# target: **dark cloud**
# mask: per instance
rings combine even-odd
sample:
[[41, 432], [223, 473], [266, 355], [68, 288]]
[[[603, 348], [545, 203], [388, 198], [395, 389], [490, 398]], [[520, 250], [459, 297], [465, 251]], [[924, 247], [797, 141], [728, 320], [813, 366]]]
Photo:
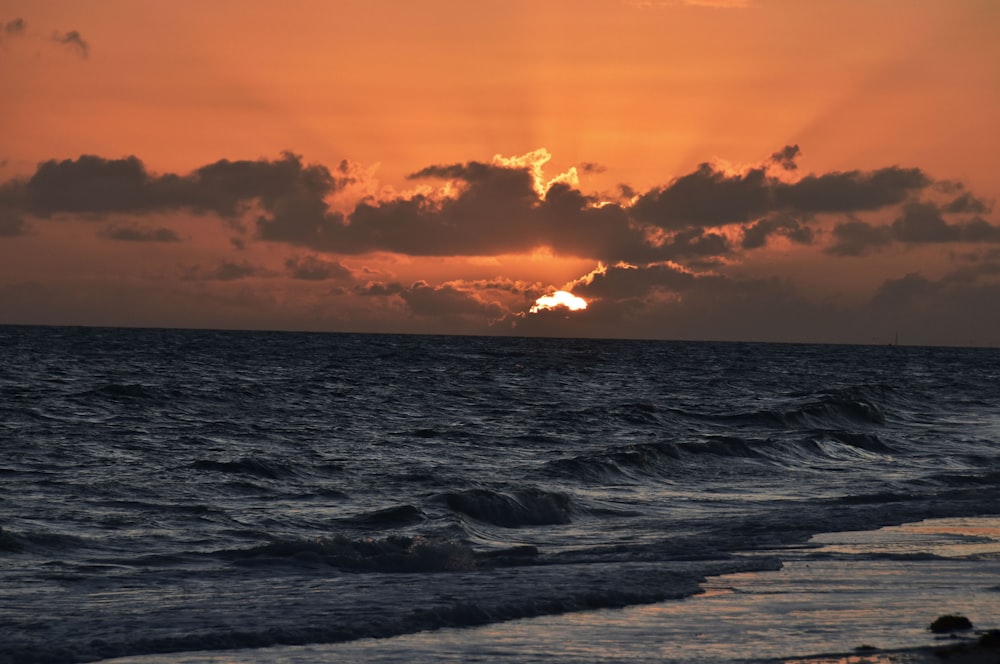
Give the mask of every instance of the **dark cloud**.
[[836, 242], [827, 250], [830, 254], [857, 256], [887, 245], [893, 241], [905, 244], [922, 244], [956, 242], [983, 243], [1000, 242], [1000, 228], [978, 217], [953, 223], [948, 222], [943, 215], [942, 208], [931, 202], [911, 202], [903, 206], [901, 214], [890, 226], [880, 226], [858, 221], [839, 224], [832, 230]]
[[486, 317], [499, 317], [504, 313], [496, 304], [483, 302], [473, 294], [457, 289], [449, 284], [433, 287], [422, 281], [418, 281], [409, 288], [401, 292], [400, 296], [407, 304], [414, 315], [433, 317], [463, 316]]
[[961, 236], [961, 228], [955, 225], [951, 225], [942, 217], [940, 209], [932, 203], [925, 203], [916, 202], [905, 205], [902, 216], [895, 220], [891, 226], [893, 237], [900, 242], [909, 243], [933, 243], [958, 241]]
[[663, 289], [675, 292], [687, 290], [693, 285], [695, 278], [692, 274], [677, 267], [666, 264], [655, 264], [642, 267], [624, 264], [602, 268], [579, 280], [572, 285], [572, 292], [587, 299], [594, 298], [610, 300], [621, 300], [629, 298], [641, 298], [647, 296], [651, 291]]
[[[580, 244], [576, 237], [559, 235], [562, 230], [587, 233], [589, 221], [596, 216], [610, 217], [613, 213], [608, 211], [582, 218], [588, 203], [576, 191], [560, 188], [550, 201], [542, 201], [535, 191], [533, 178], [527, 170], [471, 162], [467, 164], [428, 167], [411, 175], [410, 179], [441, 178], [460, 181], [462, 187], [457, 196], [438, 201], [423, 195], [379, 201], [364, 200], [345, 218], [320, 208], [299, 211], [297, 215], [275, 215], [258, 222], [259, 234], [266, 239], [277, 239], [312, 248], [353, 254], [375, 251], [389, 251], [417, 255], [490, 255], [528, 251], [545, 244], [569, 254], [561, 242]], [[627, 228], [627, 218], [620, 216], [618, 226]], [[604, 226], [602, 221], [593, 221], [590, 226]], [[602, 235], [605, 240], [613, 230]]]
[[83, 59], [88, 59], [90, 47], [88, 43], [84, 40], [78, 31], [73, 30], [65, 33], [55, 33], [52, 38], [54, 42], [68, 47]]
[[421, 279], [407, 287], [395, 281], [387, 284], [374, 282], [356, 287], [354, 292], [361, 295], [375, 297], [397, 297], [405, 303], [413, 316], [421, 318], [463, 320], [480, 323], [499, 319], [508, 313], [499, 303], [486, 301], [476, 295], [475, 289], [466, 290], [449, 283], [433, 286]]
[[386, 283], [376, 282], [369, 282], [369, 283], [355, 287], [355, 291], [358, 295], [376, 297], [386, 297], [398, 295], [405, 291], [406, 287], [397, 282]]
[[936, 289], [936, 285], [918, 273], [910, 273], [901, 278], [887, 280], [876, 291], [872, 299], [873, 307], [884, 309], [895, 309], [911, 306], [916, 299], [921, 297]]
[[981, 218], [976, 217], [959, 225], [961, 240], [968, 242], [1000, 242], [1000, 226], [993, 225]]
[[105, 238], [119, 241], [138, 242], [158, 242], [165, 243], [182, 241], [176, 232], [167, 228], [147, 228], [135, 225], [112, 225], [103, 230], [100, 235]]
[[774, 209], [794, 211], [801, 213], [851, 213], [877, 210], [901, 203], [932, 184], [932, 180], [919, 169], [907, 169], [896, 167], [890, 167], [868, 172], [856, 171], [830, 173], [817, 176], [809, 175], [792, 184], [778, 183], [774, 189]]
[[300, 257], [291, 257], [285, 260], [285, 266], [290, 276], [295, 279], [315, 281], [341, 279], [351, 279], [353, 275], [350, 269], [336, 261], [326, 260], [314, 255]]
[[986, 214], [992, 211], [992, 206], [985, 201], [974, 196], [968, 192], [963, 193], [942, 207], [942, 211], [948, 213]]
[[257, 268], [249, 264], [239, 264], [228, 262], [224, 262], [215, 270], [205, 275], [205, 279], [228, 281], [233, 280], [237, 280], [260, 275], [261, 271]]
[[[435, 202], [422, 195], [386, 201], [364, 201], [345, 219], [315, 211], [284, 222], [283, 231], [294, 227], [297, 232], [284, 236], [298, 244], [324, 250], [355, 254], [380, 250], [419, 255], [489, 255], [530, 251], [545, 245], [558, 254], [593, 258], [610, 262], [621, 260], [644, 262], [689, 256], [722, 255], [730, 250], [724, 237], [693, 228], [658, 242], [651, 241], [647, 232], [633, 220], [630, 210], [618, 204], [595, 206], [595, 201], [563, 182], [552, 186], [543, 199], [537, 194], [529, 171], [473, 162], [464, 165], [432, 166], [413, 174], [412, 178], [457, 178], [464, 186], [456, 197]], [[278, 219], [258, 222], [262, 237], [277, 239]]]
[[772, 235], [784, 236], [796, 244], [808, 245], [813, 243], [815, 236], [815, 231], [810, 227], [803, 224], [798, 220], [787, 215], [778, 215], [758, 220], [753, 224], [743, 228], [744, 237], [741, 244], [742, 248], [747, 250], [759, 248], [765, 246]]
[[781, 150], [772, 154], [769, 160], [787, 171], [796, 170], [798, 166], [795, 160], [801, 153], [798, 145], [788, 145]]
[[861, 256], [873, 248], [888, 245], [891, 241], [891, 232], [889, 228], [882, 226], [874, 226], [865, 222], [855, 220], [835, 225], [833, 232], [835, 242], [826, 252], [833, 255], [848, 256]]
[[192, 199], [186, 204], [197, 209], [216, 212], [225, 216], [232, 216], [238, 213], [243, 204], [257, 199], [265, 209], [273, 212], [288, 207], [307, 207], [322, 204], [325, 197], [343, 186], [352, 179], [343, 175], [336, 177], [325, 167], [320, 165], [303, 165], [301, 157], [286, 151], [279, 160], [223, 160], [201, 167], [182, 180], [185, 192]]
[[423, 195], [380, 201], [368, 200], [360, 202], [347, 218], [329, 211], [322, 199], [308, 197], [288, 201], [289, 205], [273, 210], [271, 215], [259, 218], [257, 226], [260, 237], [326, 251], [354, 254], [376, 251], [389, 251], [418, 255], [495, 254], [534, 248], [531, 243], [534, 206], [538, 201], [531, 176], [526, 170], [504, 168], [476, 162], [463, 165], [431, 166], [411, 175], [410, 179], [431, 178], [458, 179], [467, 185], [456, 198], [435, 201]]
[[51, 160], [39, 164], [34, 174], [26, 180], [13, 180], [0, 187], [0, 207], [17, 208], [26, 213], [46, 217], [63, 213], [97, 217], [111, 213], [143, 214], [179, 209], [216, 213], [226, 218], [241, 214], [255, 200], [271, 214], [294, 214], [303, 209], [326, 210], [325, 197], [342, 186], [344, 180], [335, 178], [324, 166], [304, 166], [299, 156], [285, 152], [278, 160], [234, 161], [223, 160], [204, 166], [185, 176], [172, 174], [156, 175], [149, 173], [142, 162], [134, 156], [118, 159], [107, 159], [90, 155], [62, 161]]
[[570, 285], [572, 292], [589, 300], [589, 307], [585, 311], [529, 314], [507, 319], [515, 333], [551, 336], [619, 337], [670, 339], [761, 340], [779, 341], [803, 339], [829, 341], [854, 337], [851, 328], [855, 323], [845, 312], [828, 303], [811, 302], [800, 295], [792, 284], [776, 279], [756, 279], [736, 278], [712, 272], [694, 273], [671, 263], [643, 266], [618, 265], [602, 268]]
[[616, 204], [609, 204], [594, 208], [593, 201], [568, 185], [560, 183], [550, 188], [544, 200], [536, 205], [537, 223], [532, 224], [534, 246], [547, 245], [558, 253], [593, 258], [607, 262], [627, 261], [644, 262], [656, 260], [661, 252], [655, 245], [651, 244], [642, 228], [632, 223], [628, 209]]
[[861, 312], [867, 319], [898, 335], [901, 343], [995, 346], [1000, 342], [1000, 307], [995, 306], [1000, 300], [1000, 262], [993, 261], [951, 272], [935, 280], [918, 273], [911, 273], [899, 278], [887, 280], [873, 295], [869, 312]]
[[5, 36], [12, 37], [24, 35], [27, 25], [23, 18], [16, 18], [3, 24], [3, 33]]
[[653, 190], [641, 196], [633, 207], [633, 214], [639, 221], [666, 229], [679, 230], [691, 227], [706, 227], [745, 222], [764, 215], [771, 209], [771, 185], [764, 169], [753, 169], [744, 174], [730, 176], [716, 170], [711, 164], [703, 163], [695, 172], [676, 179], [667, 187]]
[[215, 268], [208, 270], [198, 267], [189, 268], [183, 276], [184, 281], [234, 281], [254, 277], [268, 277], [273, 276], [269, 271], [246, 262], [239, 263], [224, 261]]
[[663, 245], [662, 258], [666, 259], [689, 258], [702, 258], [723, 256], [730, 253], [731, 249], [728, 239], [724, 235], [695, 228], [677, 233], [668, 244]]
[[85, 155], [76, 160], [42, 162], [20, 191], [27, 212], [43, 216], [50, 216], [56, 213], [91, 214], [97, 215], [112, 212], [147, 212], [170, 207], [172, 202], [155, 180], [146, 172], [142, 163], [135, 157], [111, 160]]
[[[634, 206], [633, 214], [640, 221], [666, 229], [720, 226], [733, 223], [746, 223], [774, 213], [790, 214], [801, 218], [818, 213], [852, 213], [877, 210], [901, 203], [930, 185], [932, 181], [920, 169], [885, 168], [869, 172], [855, 171], [806, 176], [794, 183], [787, 183], [768, 174], [766, 168], [754, 168], [740, 174], [727, 174], [706, 163], [694, 172], [676, 179], [666, 187], [652, 190], [641, 196]], [[789, 146], [771, 158], [790, 160], [799, 153], [797, 146]]]
[[[614, 263], [648, 264], [672, 260], [694, 266], [765, 246], [770, 237], [781, 236], [800, 244], [811, 244], [833, 216], [831, 255], [860, 255], [892, 242], [984, 242], [996, 240], [998, 229], [981, 217], [956, 221], [947, 215], [977, 215], [990, 208], [957, 183], [934, 182], [920, 170], [897, 167], [807, 175], [791, 183], [774, 176], [775, 164], [790, 171], [801, 151], [793, 144], [774, 153], [765, 165], [734, 174], [706, 164], [666, 185], [638, 195], [624, 184], [619, 202], [605, 203], [562, 181], [540, 195], [532, 168], [477, 162], [428, 166], [408, 176], [414, 180], [447, 180], [453, 194], [444, 198], [424, 193], [380, 199], [367, 197], [345, 212], [331, 208], [331, 197], [354, 180], [354, 169], [346, 160], [332, 171], [321, 165], [308, 165], [289, 152], [274, 160], [217, 161], [185, 174], [153, 174], [135, 157], [109, 159], [93, 156], [41, 163], [29, 178], [0, 184], [0, 209], [19, 217], [69, 214], [98, 218], [117, 213], [137, 215], [181, 209], [219, 215], [244, 234], [249, 211], [255, 212], [255, 238], [344, 256], [387, 251], [417, 256], [491, 255], [528, 252], [543, 246], [557, 254]], [[859, 217], [888, 208], [897, 215], [893, 224], [881, 227]], [[734, 247], [732, 230], [720, 227], [741, 224], [743, 240]]]

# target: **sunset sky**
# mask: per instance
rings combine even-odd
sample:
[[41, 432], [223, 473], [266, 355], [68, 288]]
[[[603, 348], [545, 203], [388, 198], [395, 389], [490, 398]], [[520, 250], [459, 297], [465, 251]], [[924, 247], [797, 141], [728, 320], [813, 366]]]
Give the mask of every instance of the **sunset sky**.
[[[1000, 345], [1000, 52], [1000, 3], [992, 0], [310, 0], [266, 1], [0, 0], [0, 323], [869, 343]], [[563, 290], [585, 300], [588, 307], [535, 306], [536, 299]]]

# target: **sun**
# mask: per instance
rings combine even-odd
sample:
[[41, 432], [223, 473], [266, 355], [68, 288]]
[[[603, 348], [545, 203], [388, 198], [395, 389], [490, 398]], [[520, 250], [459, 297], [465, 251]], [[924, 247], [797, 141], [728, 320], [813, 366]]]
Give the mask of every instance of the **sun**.
[[577, 311], [586, 309], [588, 305], [587, 301], [569, 292], [560, 290], [552, 294], [539, 297], [530, 309], [530, 313], [537, 313], [543, 310], [550, 310], [560, 307], [564, 307], [572, 311]]

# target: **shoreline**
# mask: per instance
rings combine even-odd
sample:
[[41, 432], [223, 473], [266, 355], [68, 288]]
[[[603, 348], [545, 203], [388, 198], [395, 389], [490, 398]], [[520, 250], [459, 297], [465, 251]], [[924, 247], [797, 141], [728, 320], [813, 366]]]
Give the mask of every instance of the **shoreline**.
[[997, 664], [1000, 660], [1000, 637], [995, 629], [982, 634], [979, 638], [965, 638], [958, 640], [947, 640], [938, 645], [886, 650], [874, 649], [856, 652], [824, 655], [815, 655], [799, 658], [775, 660], [785, 664], [941, 664], [945, 662], [949, 664]]
[[[732, 574], [705, 579], [702, 594], [657, 604], [563, 614], [460, 629], [445, 629], [381, 639], [236, 651], [193, 652], [104, 660], [105, 664], [305, 664], [342, 661], [424, 663], [478, 661], [557, 663], [596, 661], [635, 664], [698, 662], [709, 664], [740, 662], [803, 664], [971, 664], [1000, 661], [1000, 649], [974, 646], [976, 634], [1000, 627], [1000, 516], [928, 520], [875, 530], [821, 534], [813, 538], [808, 547], [780, 551], [785, 564], [781, 570]], [[967, 615], [974, 628], [957, 639], [943, 639], [927, 630], [930, 623], [944, 613]], [[749, 555], [776, 555], [776, 551], [760, 551]]]

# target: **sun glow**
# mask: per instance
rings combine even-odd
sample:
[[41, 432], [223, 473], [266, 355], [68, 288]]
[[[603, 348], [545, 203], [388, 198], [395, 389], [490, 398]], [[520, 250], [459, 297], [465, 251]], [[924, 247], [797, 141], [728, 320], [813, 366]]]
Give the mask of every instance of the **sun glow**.
[[539, 297], [530, 309], [530, 313], [537, 313], [543, 310], [551, 310], [557, 307], [564, 307], [572, 311], [577, 311], [586, 309], [588, 304], [584, 299], [574, 295], [569, 292], [560, 290], [552, 294]]

